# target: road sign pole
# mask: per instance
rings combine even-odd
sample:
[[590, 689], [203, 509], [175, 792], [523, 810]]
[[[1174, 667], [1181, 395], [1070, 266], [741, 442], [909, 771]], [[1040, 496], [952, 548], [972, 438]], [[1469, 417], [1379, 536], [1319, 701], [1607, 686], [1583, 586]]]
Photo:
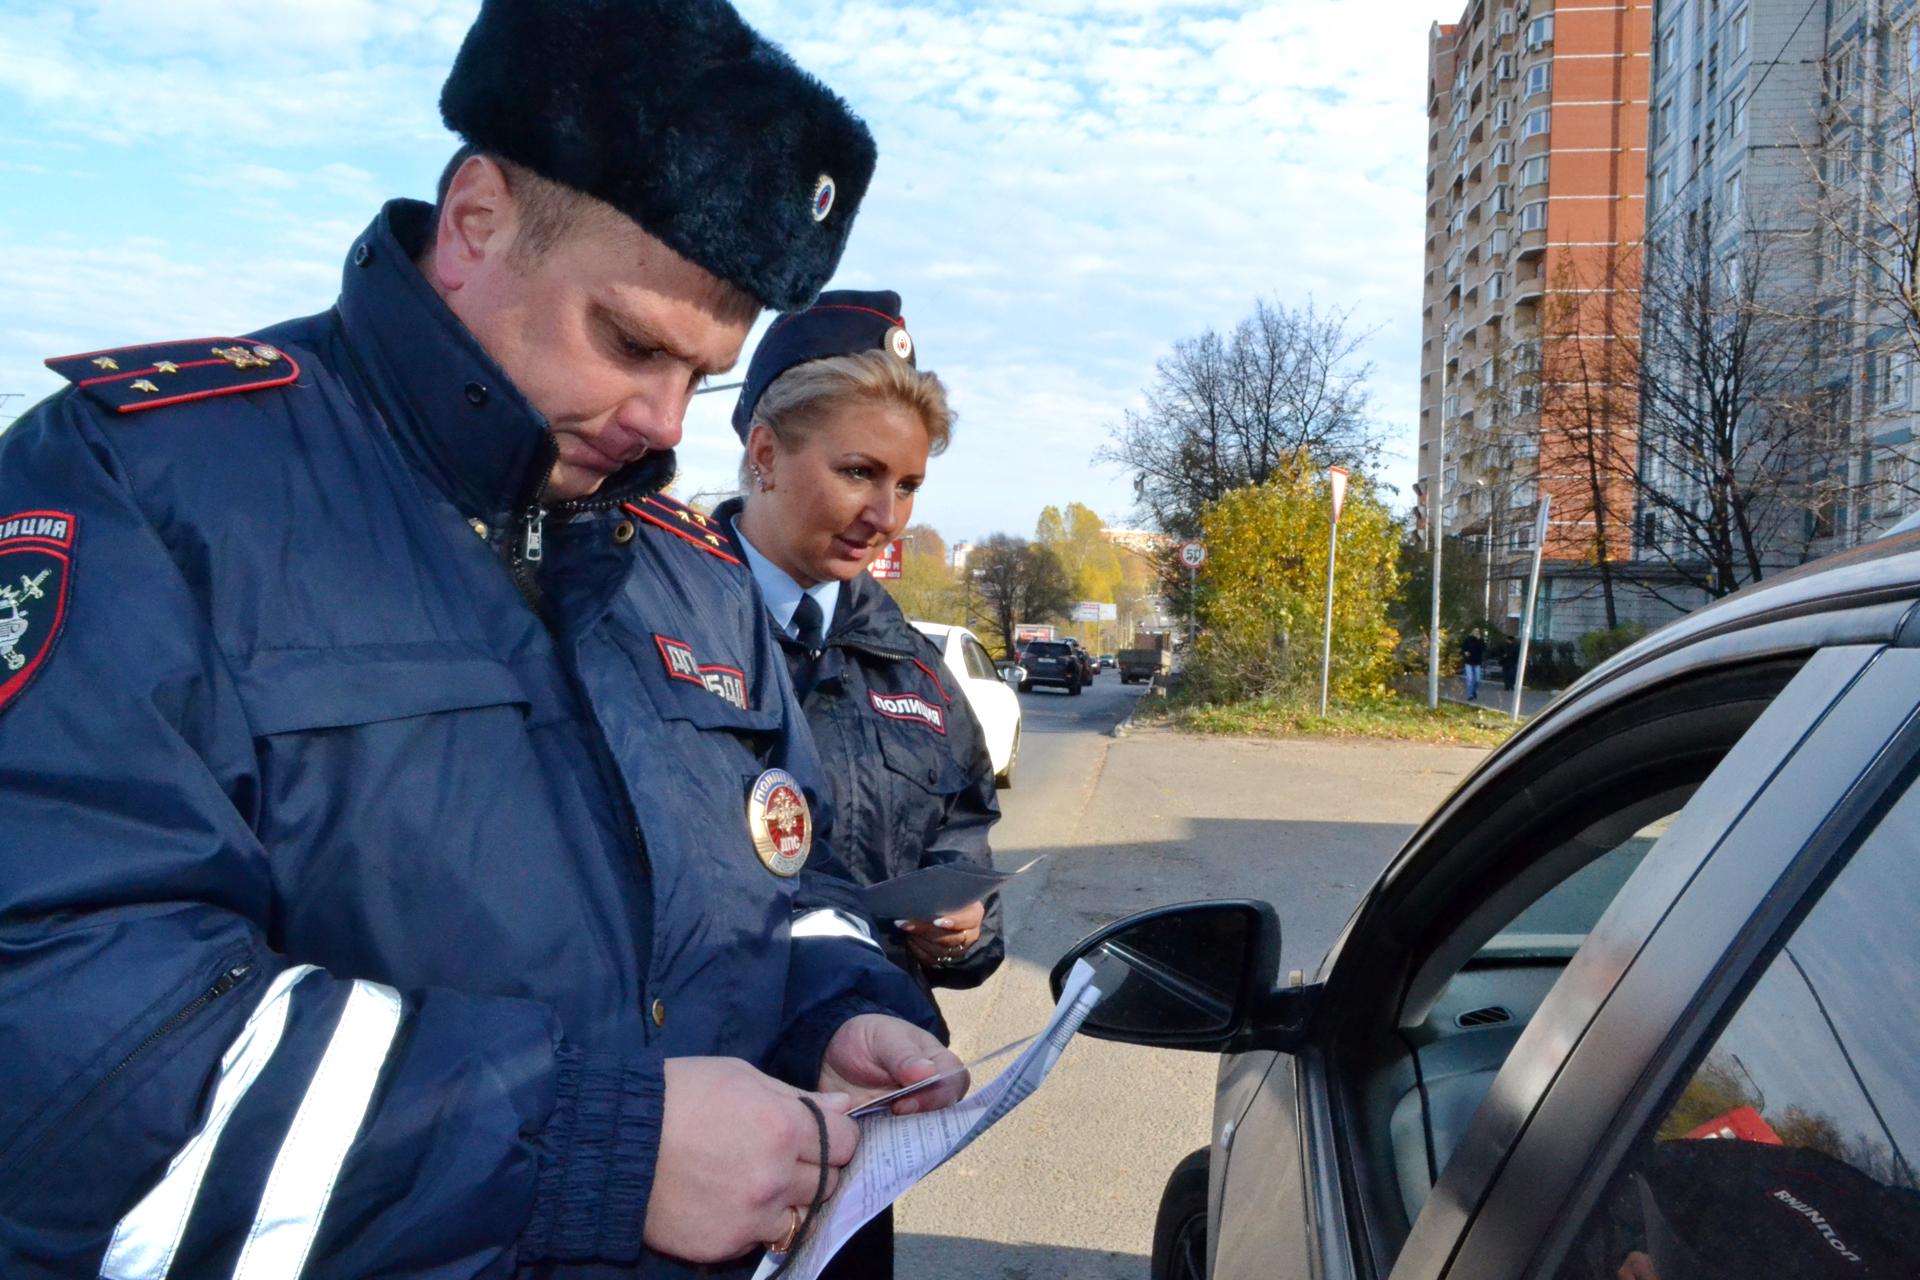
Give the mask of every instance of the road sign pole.
[[1550, 510], [1550, 495], [1542, 494], [1534, 532], [1534, 544], [1521, 633], [1511, 717], [1516, 722], [1520, 720], [1525, 681], [1544, 545]]
[[1187, 648], [1190, 656], [1195, 636], [1195, 599], [1197, 566], [1189, 564], [1188, 623]]
[[1320, 693], [1320, 715], [1323, 719], [1327, 713], [1329, 692], [1331, 639], [1338, 528], [1348, 475], [1345, 469], [1333, 466], [1329, 471], [1331, 510], [1329, 533], [1329, 549], [1323, 631], [1323, 654]]
[[1329, 549], [1323, 633], [1323, 653], [1320, 694], [1320, 715], [1324, 718], [1327, 714], [1329, 690], [1331, 637], [1333, 614], [1333, 599], [1338, 526], [1337, 514], [1330, 526]]

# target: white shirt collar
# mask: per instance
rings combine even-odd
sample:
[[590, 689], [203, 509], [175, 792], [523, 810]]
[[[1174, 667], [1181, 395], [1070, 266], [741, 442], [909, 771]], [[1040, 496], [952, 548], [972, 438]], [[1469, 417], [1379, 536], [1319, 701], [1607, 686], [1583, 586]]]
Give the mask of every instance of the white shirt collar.
[[790, 576], [759, 551], [745, 534], [736, 519], [733, 531], [746, 556], [751, 573], [760, 590], [771, 617], [786, 635], [795, 636], [792, 620], [802, 594], [812, 595], [821, 611], [823, 635], [831, 631], [842, 583], [830, 579], [804, 589]]

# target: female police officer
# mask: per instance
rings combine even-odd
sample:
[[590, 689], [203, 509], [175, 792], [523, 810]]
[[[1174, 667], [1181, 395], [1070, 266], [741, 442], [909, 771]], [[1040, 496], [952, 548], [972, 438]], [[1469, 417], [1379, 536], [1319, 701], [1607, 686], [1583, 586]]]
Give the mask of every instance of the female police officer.
[[[734, 533], [764, 597], [831, 786], [837, 851], [856, 880], [872, 884], [936, 862], [990, 865], [988, 830], [999, 817], [991, 765], [981, 728], [941, 667], [941, 656], [865, 569], [907, 523], [930, 456], [945, 448], [952, 419], [941, 382], [915, 367], [913, 346], [894, 293], [837, 291], [775, 321], [751, 361], [733, 420], [746, 445], [745, 495], [715, 513]], [[924, 985], [966, 988], [984, 982], [1004, 957], [995, 904], [976, 902], [935, 919], [901, 922], [887, 939], [890, 955]], [[884, 1215], [837, 1260], [846, 1275], [885, 1275], [891, 1264], [891, 1221]]]

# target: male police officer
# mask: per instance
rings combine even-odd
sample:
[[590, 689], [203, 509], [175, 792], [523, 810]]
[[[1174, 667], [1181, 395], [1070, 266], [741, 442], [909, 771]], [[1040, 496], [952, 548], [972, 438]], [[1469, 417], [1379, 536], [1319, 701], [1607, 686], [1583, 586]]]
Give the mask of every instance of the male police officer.
[[873, 166], [871, 138], [841, 103], [714, 0], [487, 0], [445, 87], [442, 112], [471, 148], [450, 171], [439, 207], [393, 202], [353, 246], [336, 308], [256, 335], [90, 354], [49, 362], [76, 384], [23, 417], [0, 445], [0, 1060], [0, 1272], [10, 1277], [664, 1275], [786, 1241], [853, 1147], [845, 1095], [958, 1065], [924, 1028], [932, 1013], [872, 944], [845, 885], [807, 873], [815, 760], [747, 574], [692, 511], [659, 497], [691, 390], [735, 360], [758, 306], [803, 306], [830, 276]]

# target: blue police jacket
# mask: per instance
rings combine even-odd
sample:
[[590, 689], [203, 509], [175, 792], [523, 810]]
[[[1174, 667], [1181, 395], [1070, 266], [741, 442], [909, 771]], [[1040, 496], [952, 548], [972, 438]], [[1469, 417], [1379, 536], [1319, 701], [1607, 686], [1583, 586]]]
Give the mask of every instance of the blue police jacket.
[[[770, 620], [817, 745], [835, 811], [835, 854], [855, 881], [869, 885], [939, 862], [992, 867], [989, 832], [1000, 816], [994, 772], [982, 729], [932, 641], [911, 625], [892, 596], [864, 572], [843, 584], [820, 651], [814, 655]], [[882, 920], [880, 940], [890, 956], [924, 987], [973, 988], [986, 980], [1005, 959], [999, 899], [992, 894], [979, 939], [951, 964], [923, 967], [908, 951], [903, 937]], [[714, 511], [714, 522], [730, 535], [744, 503], [734, 498]]]
[[[660, 1132], [665, 1057], [729, 1054], [810, 1088], [831, 1033], [858, 1012], [889, 1011], [934, 1026], [931, 1007], [869, 939], [850, 884], [791, 866], [799, 846], [796, 785], [825, 825], [817, 760], [748, 573], [692, 511], [655, 495], [672, 458], [645, 461], [593, 500], [544, 511], [535, 500], [553, 459], [545, 424], [411, 265], [431, 229], [427, 206], [396, 201], [355, 244], [336, 308], [244, 339], [182, 343], [55, 362], [77, 383], [27, 413], [0, 441], [0, 1164], [0, 1275], [19, 1277], [674, 1275], [693, 1270], [648, 1252], [641, 1239]], [[765, 854], [749, 830], [756, 780], [773, 767], [796, 781], [759, 790]]]

